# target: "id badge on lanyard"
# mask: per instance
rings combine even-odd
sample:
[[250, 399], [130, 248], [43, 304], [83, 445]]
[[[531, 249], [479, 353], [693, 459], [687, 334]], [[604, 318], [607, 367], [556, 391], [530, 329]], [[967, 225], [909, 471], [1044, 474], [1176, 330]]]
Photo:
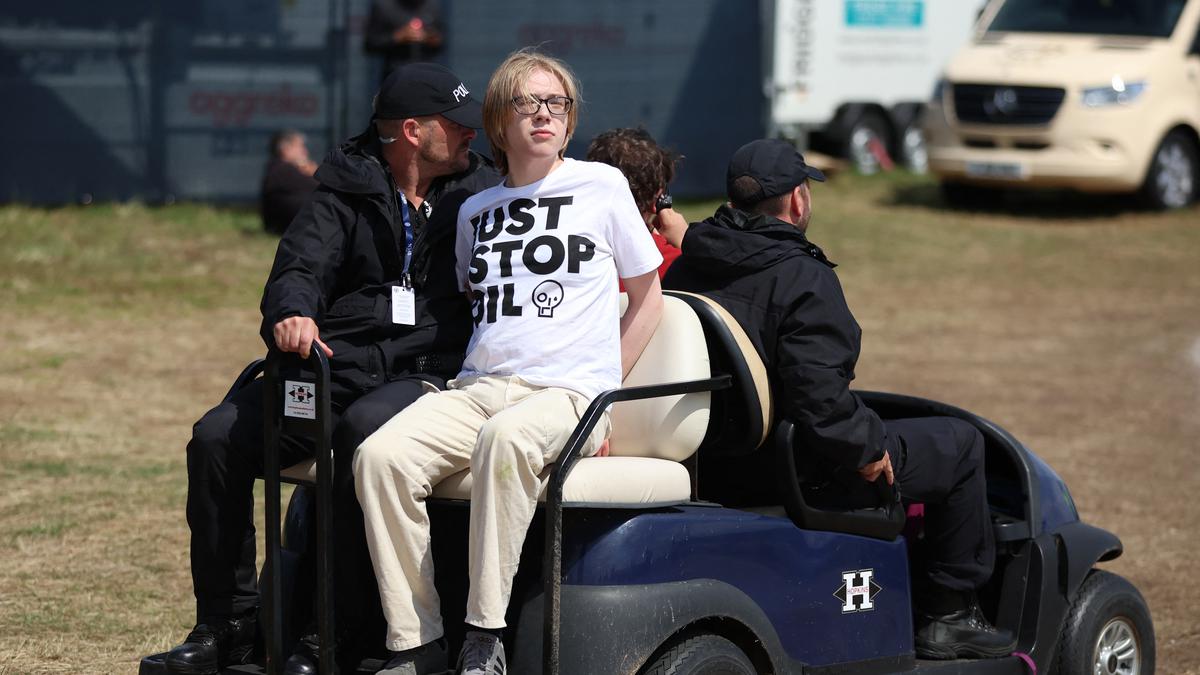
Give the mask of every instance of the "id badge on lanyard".
[[405, 254], [400, 284], [391, 287], [392, 303], [392, 320], [394, 324], [413, 326], [416, 322], [415, 295], [409, 273], [414, 247], [414, 236], [408, 202], [402, 193], [398, 193], [401, 204], [401, 211], [405, 241]]

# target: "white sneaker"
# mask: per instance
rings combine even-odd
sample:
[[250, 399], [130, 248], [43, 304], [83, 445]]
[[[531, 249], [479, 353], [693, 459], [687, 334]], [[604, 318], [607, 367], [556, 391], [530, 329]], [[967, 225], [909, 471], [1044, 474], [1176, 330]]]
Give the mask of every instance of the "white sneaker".
[[461, 675], [505, 675], [506, 669], [504, 648], [500, 639], [492, 634], [478, 631], [468, 631], [465, 636], [464, 643], [458, 659], [457, 672]]

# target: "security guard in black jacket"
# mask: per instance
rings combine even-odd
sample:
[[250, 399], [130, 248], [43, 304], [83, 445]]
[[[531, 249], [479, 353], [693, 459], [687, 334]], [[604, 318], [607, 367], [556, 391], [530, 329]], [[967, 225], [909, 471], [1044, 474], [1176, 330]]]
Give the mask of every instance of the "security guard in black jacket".
[[744, 328], [771, 374], [774, 397], [783, 417], [795, 425], [801, 452], [811, 452], [834, 488], [849, 497], [874, 480], [898, 481], [906, 498], [925, 504], [926, 556], [914, 564], [918, 614], [916, 641], [917, 655], [927, 658], [996, 657], [1010, 654], [1016, 642], [1011, 635], [988, 624], [978, 606], [974, 592], [990, 578], [994, 561], [994, 545], [986, 495], [982, 436], [973, 426], [953, 418], [930, 418], [883, 421], [849, 389], [860, 350], [861, 331], [847, 305], [833, 265], [805, 235], [811, 215], [809, 180], [824, 181], [821, 172], [806, 165], [801, 154], [783, 140], [758, 140], [741, 147], [732, 158], [726, 178], [730, 205], [723, 206], [709, 219], [690, 226], [682, 242], [682, 253], [665, 276], [664, 288], [701, 293], [720, 303]]
[[[263, 294], [261, 335], [268, 345], [307, 357], [310, 348], [322, 348], [330, 358], [335, 466], [335, 530], [339, 539], [337, 583], [339, 635], [360, 634], [365, 645], [380, 643], [363, 625], [383, 627], [376, 594], [350, 468], [353, 453], [363, 439], [422, 394], [425, 380], [438, 386], [458, 372], [472, 328], [470, 307], [457, 285], [453, 253], [458, 208], [467, 197], [501, 181], [491, 163], [467, 149], [482, 124], [482, 108], [457, 76], [435, 64], [410, 64], [386, 78], [375, 101], [371, 128], [331, 152], [314, 175], [321, 185], [283, 235]], [[262, 468], [262, 387], [257, 381], [207, 413], [195, 426], [187, 449], [188, 481], [187, 518], [191, 531], [191, 562], [198, 623], [185, 642], [168, 653], [167, 668], [174, 673], [204, 674], [250, 658], [257, 604], [252, 487]], [[285, 673], [316, 673], [312, 640], [303, 640], [305, 646], [285, 665]], [[296, 438], [281, 442], [281, 463], [300, 461], [312, 451]]]

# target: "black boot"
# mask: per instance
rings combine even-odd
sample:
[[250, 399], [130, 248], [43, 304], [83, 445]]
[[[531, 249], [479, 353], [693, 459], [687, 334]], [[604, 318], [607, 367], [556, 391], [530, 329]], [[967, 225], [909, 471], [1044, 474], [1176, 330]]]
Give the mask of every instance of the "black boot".
[[255, 634], [255, 618], [254, 611], [238, 617], [224, 617], [207, 619], [196, 625], [184, 642], [170, 651], [166, 658], [167, 671], [175, 675], [216, 675], [224, 666], [248, 663], [252, 654]]
[[283, 671], [283, 675], [315, 675], [319, 672], [320, 652], [320, 645], [319, 636], [315, 633], [310, 633], [301, 638], [296, 649], [286, 662]]
[[951, 594], [947, 593], [937, 602], [916, 612], [915, 650], [918, 657], [930, 659], [991, 658], [1007, 656], [1015, 650], [1015, 638], [1007, 631], [998, 629], [989, 623], [979, 606], [974, 593]]

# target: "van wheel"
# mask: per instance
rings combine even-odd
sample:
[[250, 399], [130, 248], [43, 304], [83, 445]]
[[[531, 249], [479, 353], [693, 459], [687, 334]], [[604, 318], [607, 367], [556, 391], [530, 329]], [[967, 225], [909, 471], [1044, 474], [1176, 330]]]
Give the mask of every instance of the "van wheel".
[[923, 129], [919, 121], [915, 121], [903, 130], [900, 140], [900, 151], [905, 166], [914, 173], [925, 174], [928, 170], [928, 150]]
[[876, 111], [866, 110], [854, 120], [846, 137], [844, 156], [849, 160], [856, 171], [864, 175], [871, 175], [876, 173], [882, 168], [879, 153], [887, 154], [891, 146], [890, 129], [886, 120]]
[[746, 654], [729, 640], [714, 634], [702, 633], [672, 642], [666, 648], [649, 666], [641, 671], [641, 675], [756, 675], [756, 669]]
[[1153, 628], [1149, 611], [1142, 597], [1133, 585], [1120, 576], [1099, 570], [1092, 570], [1075, 595], [1066, 619], [1058, 650], [1054, 672], [1063, 675], [1151, 675], [1155, 668], [1155, 649]]
[[1200, 162], [1195, 142], [1190, 136], [1183, 131], [1178, 129], [1169, 133], [1164, 139], [1155, 153], [1142, 188], [1143, 200], [1152, 208], [1161, 210], [1181, 208], [1193, 202], [1197, 196], [1197, 175], [1200, 170]]

